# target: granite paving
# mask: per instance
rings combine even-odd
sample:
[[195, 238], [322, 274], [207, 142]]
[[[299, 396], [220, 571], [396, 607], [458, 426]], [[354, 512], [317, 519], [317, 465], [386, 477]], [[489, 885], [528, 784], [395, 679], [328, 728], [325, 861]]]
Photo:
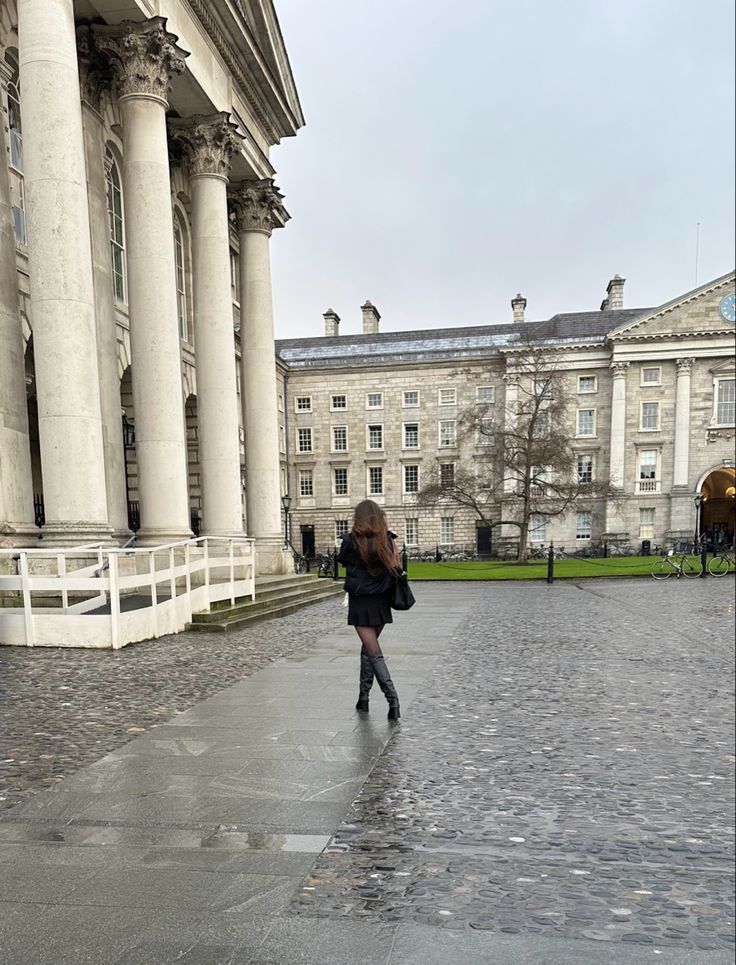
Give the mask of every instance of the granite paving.
[[0, 647], [0, 813], [42, 788], [57, 785], [75, 771], [175, 716], [205, 698], [278, 659], [303, 648], [344, 622], [343, 610], [333, 601], [317, 604], [283, 618], [225, 634], [183, 633], [129, 646], [118, 651], [59, 648], [22, 648]]
[[551, 587], [490, 586], [482, 590], [377, 766], [293, 905], [307, 915], [389, 922], [410, 921], [454, 929], [584, 938], [600, 942], [709, 950], [733, 948], [733, 586], [706, 579], [689, 585], [653, 586], [645, 581], [557, 584]]
[[417, 585], [418, 604], [381, 637], [402, 699], [402, 722], [387, 723], [384, 697], [374, 692], [369, 718], [354, 713], [357, 641], [337, 600], [233, 635], [178, 635], [117, 652], [1, 650], [0, 734], [6, 766], [0, 828], [0, 965], [215, 965], [467, 965], [643, 965], [724, 965], [733, 961], [733, 690], [732, 671], [733, 581], [702, 580], [680, 585], [601, 580], [589, 584]]

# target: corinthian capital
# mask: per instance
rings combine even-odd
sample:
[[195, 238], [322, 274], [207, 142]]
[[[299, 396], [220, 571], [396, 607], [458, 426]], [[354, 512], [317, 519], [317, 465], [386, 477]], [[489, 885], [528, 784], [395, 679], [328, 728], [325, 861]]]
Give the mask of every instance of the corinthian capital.
[[282, 202], [283, 196], [272, 179], [243, 181], [231, 191], [230, 196], [236, 219], [237, 231], [259, 231], [270, 235], [273, 229], [284, 225], [290, 217]]
[[610, 363], [610, 367], [614, 378], [619, 377], [625, 377], [630, 365], [630, 363], [626, 361], [620, 361]]
[[678, 374], [689, 374], [692, 366], [696, 359], [692, 357], [676, 358], [677, 370]]
[[154, 17], [144, 22], [124, 21], [116, 26], [100, 25], [96, 24], [91, 27], [97, 49], [107, 56], [110, 65], [115, 74], [119, 96], [142, 95], [154, 96], [167, 103], [171, 79], [175, 74], [183, 72], [188, 52], [177, 46], [178, 37], [165, 29], [166, 17]]
[[82, 99], [99, 113], [104, 93], [111, 88], [114, 76], [108, 59], [98, 50], [91, 29], [88, 25], [78, 26], [76, 31], [77, 41], [80, 87]]
[[184, 119], [173, 119], [169, 121], [169, 130], [173, 148], [176, 154], [183, 159], [191, 176], [203, 175], [220, 177], [226, 179], [229, 175], [232, 156], [243, 140], [243, 136], [237, 133], [237, 125], [229, 120], [230, 115], [224, 111], [211, 115], [198, 115]]

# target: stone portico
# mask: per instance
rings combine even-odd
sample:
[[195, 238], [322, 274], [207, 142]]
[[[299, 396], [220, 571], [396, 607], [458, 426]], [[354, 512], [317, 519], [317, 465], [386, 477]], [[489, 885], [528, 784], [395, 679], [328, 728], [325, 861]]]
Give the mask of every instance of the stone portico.
[[0, 193], [0, 539], [5, 546], [32, 546], [42, 524], [44, 546], [126, 541], [134, 527], [139, 545], [154, 545], [190, 537], [193, 525], [202, 536], [256, 536], [260, 571], [281, 572], [288, 564], [281, 537], [278, 427], [269, 249], [272, 229], [288, 219], [269, 158], [270, 149], [305, 123], [271, 0], [251, 3], [168, 1], [152, 12], [145, 0], [121, 0], [112, 6], [100, 0], [0, 0], [0, 88], [4, 113]]

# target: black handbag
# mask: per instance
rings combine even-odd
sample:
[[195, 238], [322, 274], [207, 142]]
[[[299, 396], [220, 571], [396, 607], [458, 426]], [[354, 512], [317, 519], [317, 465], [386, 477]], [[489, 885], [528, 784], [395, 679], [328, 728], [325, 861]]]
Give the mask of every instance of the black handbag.
[[400, 611], [404, 611], [408, 610], [414, 605], [416, 601], [408, 581], [406, 574], [396, 574], [394, 581], [393, 596], [391, 602], [391, 608]]

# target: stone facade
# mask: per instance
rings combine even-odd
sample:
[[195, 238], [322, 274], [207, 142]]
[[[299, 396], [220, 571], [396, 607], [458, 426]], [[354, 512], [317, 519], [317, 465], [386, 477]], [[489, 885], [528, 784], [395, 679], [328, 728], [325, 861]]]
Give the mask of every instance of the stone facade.
[[[0, 537], [6, 545], [31, 545], [39, 538], [63, 546], [90, 540], [124, 541], [134, 527], [140, 544], [186, 538], [192, 529], [208, 536], [256, 535], [259, 566], [267, 572], [282, 569], [290, 562], [282, 550], [269, 248], [271, 230], [288, 220], [269, 157], [270, 149], [305, 123], [271, 0], [235, 6], [226, 0], [169, 0], [152, 11], [147, 0], [121, 0], [113, 6], [86, 0], [0, 0], [0, 88], [6, 163], [0, 164], [0, 486]], [[250, 400], [240, 386], [258, 387]]]
[[[617, 499], [597, 500], [586, 520], [575, 509], [535, 530], [534, 541], [577, 549], [604, 539], [638, 548], [644, 538], [663, 545], [700, 529], [733, 538], [734, 486], [734, 326], [728, 307], [735, 280], [731, 273], [655, 309], [623, 309], [623, 278], [613, 278], [600, 311], [559, 315], [537, 324], [525, 320], [526, 300], [519, 294], [512, 300], [513, 322], [493, 326], [379, 334], [376, 308], [363, 306], [363, 334], [339, 335], [340, 319], [331, 308], [325, 315], [325, 337], [278, 341], [282, 488], [292, 496], [291, 533], [297, 549], [328, 549], [350, 520], [352, 506], [367, 496], [384, 506], [391, 526], [411, 548], [473, 551], [478, 546], [477, 515], [452, 504], [433, 510], [417, 507], [416, 496], [406, 490], [421, 486], [424, 473], [437, 461], [469, 470], [488, 458], [487, 446], [472, 439], [452, 444], [451, 432], [461, 412], [481, 400], [491, 400], [496, 412], [509, 414], [513, 407], [514, 344], [534, 330], [565, 377], [569, 399], [570, 432], [577, 452], [591, 457], [593, 475], [617, 483]], [[496, 549], [512, 535], [501, 527], [492, 535]], [[503, 520], [502, 504], [488, 507], [488, 519]], [[706, 497], [697, 510], [695, 496]]]

